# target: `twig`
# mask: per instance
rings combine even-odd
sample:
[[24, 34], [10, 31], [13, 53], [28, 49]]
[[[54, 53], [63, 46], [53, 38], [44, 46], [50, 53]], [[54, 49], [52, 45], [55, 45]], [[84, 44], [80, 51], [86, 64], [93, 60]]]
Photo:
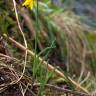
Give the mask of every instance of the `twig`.
[[[48, 66], [48, 69], [51, 71], [55, 70], [53, 71], [59, 76], [63, 78], [67, 79], [74, 85], [79, 89], [83, 91], [88, 94], [89, 94], [88, 90], [86, 89], [76, 82], [69, 77], [65, 76], [62, 72], [57, 69], [50, 64], [49, 64], [45, 61], [43, 61], [43, 59], [39, 57], [39, 61], [42, 62], [43, 65]], [[32, 55], [33, 59], [35, 55], [36, 56], [37, 56], [34, 52], [30, 50], [25, 48], [25, 47], [10, 37], [9, 37], [5, 34], [4, 33], [4, 37], [8, 39], [10, 42], [14, 44], [19, 48], [24, 51], [26, 51], [27, 50], [28, 54]]]
[[[54, 90], [55, 88], [55, 92], [57, 90], [59, 92], [61, 92], [73, 94], [76, 96], [91, 96], [85, 93], [74, 91], [67, 89], [63, 88], [50, 84], [45, 84], [45, 88], [46, 87], [50, 88]], [[34, 82], [33, 87], [40, 87], [41, 84], [39, 83], [35, 83]]]
[[8, 55], [7, 55], [0, 53], [0, 56], [3, 57], [13, 60], [19, 61], [19, 60], [15, 58]]

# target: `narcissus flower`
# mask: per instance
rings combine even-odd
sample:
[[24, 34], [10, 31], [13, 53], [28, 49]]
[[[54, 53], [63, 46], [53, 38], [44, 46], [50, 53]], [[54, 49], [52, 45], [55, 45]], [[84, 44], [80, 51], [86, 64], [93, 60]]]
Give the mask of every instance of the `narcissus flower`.
[[25, 6], [31, 9], [31, 11], [34, 7], [35, 5], [36, 7], [36, 0], [25, 0], [25, 3], [24, 1], [23, 6]]

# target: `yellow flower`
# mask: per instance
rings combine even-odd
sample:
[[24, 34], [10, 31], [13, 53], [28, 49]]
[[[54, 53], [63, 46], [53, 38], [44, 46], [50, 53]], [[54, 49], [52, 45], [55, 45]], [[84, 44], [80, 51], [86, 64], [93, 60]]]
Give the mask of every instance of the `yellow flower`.
[[35, 5], [36, 7], [36, 0], [25, 0], [25, 3], [24, 1], [23, 6], [25, 6], [31, 9], [31, 11], [34, 7]]

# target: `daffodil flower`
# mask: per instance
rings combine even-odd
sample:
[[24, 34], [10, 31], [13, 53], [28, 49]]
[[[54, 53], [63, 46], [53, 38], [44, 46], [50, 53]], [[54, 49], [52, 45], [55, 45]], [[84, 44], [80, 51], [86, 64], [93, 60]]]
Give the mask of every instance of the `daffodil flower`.
[[25, 1], [22, 5], [31, 9], [32, 10], [36, 5], [36, 0], [25, 0]]

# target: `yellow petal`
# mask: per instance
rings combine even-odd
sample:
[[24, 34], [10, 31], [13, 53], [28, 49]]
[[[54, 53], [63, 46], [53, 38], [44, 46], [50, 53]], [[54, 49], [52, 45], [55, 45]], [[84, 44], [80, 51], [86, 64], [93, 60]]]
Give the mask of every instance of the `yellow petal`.
[[31, 11], [34, 7], [35, 5], [36, 7], [36, 0], [25, 0], [25, 2], [21, 5], [24, 6], [25, 6], [31, 9]]

